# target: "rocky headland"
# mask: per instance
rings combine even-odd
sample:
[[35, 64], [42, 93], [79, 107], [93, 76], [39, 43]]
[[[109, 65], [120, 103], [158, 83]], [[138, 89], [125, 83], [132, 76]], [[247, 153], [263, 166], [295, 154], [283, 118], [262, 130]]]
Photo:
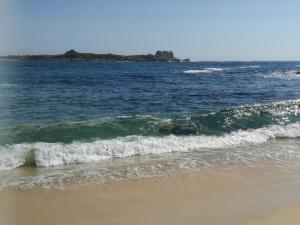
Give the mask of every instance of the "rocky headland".
[[[63, 54], [53, 55], [14, 55], [4, 56], [0, 57], [0, 59], [19, 60], [37, 60], [41, 61], [66, 60], [91, 61], [168, 61], [177, 62], [182, 60], [175, 57], [173, 51], [158, 51], [154, 54], [138, 55], [128, 55], [106, 54], [83, 53], [81, 53], [76, 51], [72, 49], [68, 51]], [[184, 61], [190, 61], [187, 59], [183, 60]]]

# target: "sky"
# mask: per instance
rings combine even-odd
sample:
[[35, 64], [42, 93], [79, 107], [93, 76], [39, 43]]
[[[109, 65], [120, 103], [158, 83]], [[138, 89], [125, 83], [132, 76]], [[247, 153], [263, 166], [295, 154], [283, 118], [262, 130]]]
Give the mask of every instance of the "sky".
[[15, 54], [59, 54], [71, 49], [83, 52], [126, 54], [136, 54], [153, 53], [157, 50], [172, 50], [178, 58], [190, 58], [194, 60], [215, 60], [220, 61], [243, 60], [249, 61], [258, 60], [300, 60], [300, 0], [294, 0], [141, 0], [12, 0], [0, 0], [0, 55]]

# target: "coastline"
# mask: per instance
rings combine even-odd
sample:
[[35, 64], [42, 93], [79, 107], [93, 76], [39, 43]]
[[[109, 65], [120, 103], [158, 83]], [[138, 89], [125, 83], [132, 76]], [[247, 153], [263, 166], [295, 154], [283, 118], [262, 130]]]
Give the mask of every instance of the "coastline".
[[[190, 173], [178, 173], [173, 176], [161, 178], [149, 178], [126, 181], [121, 181], [98, 185], [68, 188], [63, 190], [55, 189], [40, 189], [36, 188], [25, 190], [8, 189], [0, 191], [0, 224], [10, 225], [67, 224], [77, 225], [82, 224], [103, 224], [107, 225], [152, 224], [187, 224], [226, 225], [243, 224], [247, 225], [262, 224], [278, 225], [271, 219], [256, 223], [257, 219], [267, 217], [280, 209], [300, 204], [300, 199], [294, 196], [300, 196], [300, 187], [292, 175], [290, 176], [279, 168], [269, 167], [271, 168], [237, 168], [212, 174]], [[285, 219], [285, 215], [298, 214], [299, 207], [275, 216]], [[296, 221], [300, 222], [299, 218], [295, 215]], [[250, 223], [247, 221], [255, 221]]]

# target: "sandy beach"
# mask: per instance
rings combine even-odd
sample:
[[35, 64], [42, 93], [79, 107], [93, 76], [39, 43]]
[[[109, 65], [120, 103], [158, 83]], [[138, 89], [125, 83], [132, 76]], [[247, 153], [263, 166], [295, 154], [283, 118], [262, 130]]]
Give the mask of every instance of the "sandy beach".
[[292, 208], [288, 208], [281, 210], [273, 215], [263, 219], [261, 219], [244, 224], [242, 225], [280, 225], [284, 224], [293, 225], [298, 225], [300, 220], [300, 207], [290, 207]]
[[53, 189], [8, 190], [0, 192], [0, 224], [7, 225], [63, 225], [68, 224], [79, 225], [83, 224], [92, 225], [101, 224], [110, 225], [143, 224], [147, 225], [158, 224], [162, 225], [169, 224], [180, 224], [233, 225], [237, 224], [250, 225], [269, 225], [286, 224], [291, 225], [300, 223], [299, 208], [284, 209], [300, 204], [299, 193], [300, 187], [296, 180], [280, 169], [272, 168], [262, 170], [258, 168], [249, 168], [247, 169], [234, 169], [213, 174], [188, 173], [184, 174], [178, 174], [165, 178], [152, 178], [110, 183], [92, 186], [67, 188], [63, 190]]

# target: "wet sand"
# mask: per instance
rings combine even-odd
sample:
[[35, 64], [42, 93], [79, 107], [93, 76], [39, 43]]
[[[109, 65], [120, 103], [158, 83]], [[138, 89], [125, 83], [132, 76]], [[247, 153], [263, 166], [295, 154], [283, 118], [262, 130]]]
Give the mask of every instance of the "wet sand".
[[300, 225], [300, 208], [289, 209], [270, 218], [268, 217], [282, 209], [296, 205], [300, 205], [300, 185], [294, 174], [284, 172], [280, 169], [270, 168], [256, 168], [238, 169], [219, 172], [212, 174], [195, 173], [179, 174], [170, 177], [142, 179], [110, 183], [91, 186], [67, 188], [63, 190], [51, 189], [9, 190], [0, 191], [0, 225], [65, 225], [69, 224], [76, 225], [132, 225], [136, 224], [151, 225], [181, 224], [192, 225], [198, 224], [213, 225], [236, 225], [240, 224], [251, 225], [275, 225], [279, 224], [292, 225], [296, 220]]

